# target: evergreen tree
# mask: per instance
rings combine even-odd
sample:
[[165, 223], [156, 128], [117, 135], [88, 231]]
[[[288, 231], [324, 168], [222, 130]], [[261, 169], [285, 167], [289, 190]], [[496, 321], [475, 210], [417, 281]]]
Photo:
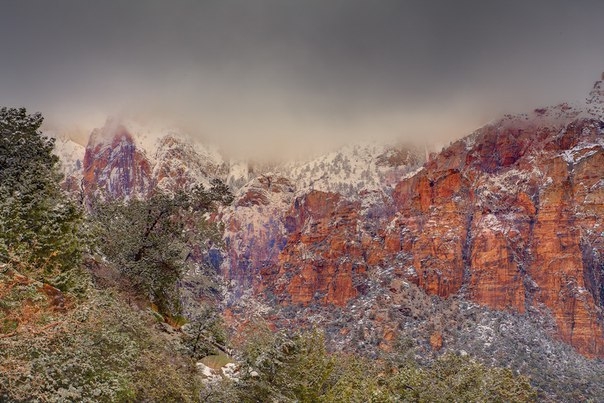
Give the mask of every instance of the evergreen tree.
[[162, 314], [173, 316], [181, 314], [179, 282], [189, 267], [190, 256], [195, 253], [194, 248], [205, 250], [212, 244], [220, 242], [220, 232], [216, 224], [209, 222], [204, 216], [219, 204], [229, 204], [232, 200], [232, 196], [227, 186], [220, 181], [214, 181], [209, 191], [200, 186], [187, 193], [182, 192], [172, 195], [158, 192], [144, 199], [127, 201], [93, 202], [91, 216], [99, 250], [118, 271], [129, 279], [135, 291], [153, 303]]
[[239, 393], [239, 400], [243, 402], [263, 402], [268, 401], [291, 402], [356, 402], [387, 401], [379, 389], [376, 367], [369, 361], [357, 356], [327, 352], [324, 334], [318, 330], [296, 332], [292, 334], [271, 331], [260, 324], [247, 334], [246, 343], [242, 352], [242, 380], [235, 385]]
[[44, 137], [39, 130], [43, 120], [39, 113], [28, 114], [25, 108], [4, 108], [0, 109], [0, 261], [21, 270], [25, 270], [35, 278], [52, 283], [61, 288], [66, 288], [73, 284], [74, 279], [70, 278], [71, 270], [77, 267], [81, 256], [82, 246], [79, 230], [81, 222], [81, 211], [65, 196], [60, 187], [61, 176], [58, 168], [59, 160], [52, 152], [54, 145], [54, 139]]
[[370, 360], [359, 356], [326, 351], [324, 334], [319, 331], [300, 331], [290, 334], [272, 331], [261, 324], [250, 329], [246, 336], [246, 342], [241, 351], [242, 367], [242, 378], [234, 386], [241, 402], [263, 402], [268, 401], [291, 402], [493, 402], [533, 402], [538, 397], [526, 378], [514, 375], [510, 369], [490, 367], [468, 357], [449, 354], [439, 357], [430, 365], [421, 365], [415, 361], [411, 341], [398, 353], [385, 354], [384, 358], [396, 358], [397, 364]]

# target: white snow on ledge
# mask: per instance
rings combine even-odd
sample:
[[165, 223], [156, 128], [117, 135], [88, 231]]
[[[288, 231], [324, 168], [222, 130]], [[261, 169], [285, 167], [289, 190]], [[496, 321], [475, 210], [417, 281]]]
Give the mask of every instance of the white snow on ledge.
[[598, 152], [604, 149], [604, 139], [599, 139], [600, 141], [596, 143], [581, 144], [569, 150], [566, 150], [560, 154], [566, 163], [570, 164], [576, 164], [581, 161], [592, 156]]

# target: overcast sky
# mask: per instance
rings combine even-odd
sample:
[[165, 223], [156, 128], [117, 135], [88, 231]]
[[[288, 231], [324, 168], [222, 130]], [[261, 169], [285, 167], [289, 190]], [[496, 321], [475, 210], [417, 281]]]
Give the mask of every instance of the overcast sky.
[[78, 128], [87, 131], [102, 124], [107, 115], [133, 116], [143, 120], [152, 116], [170, 120], [204, 139], [238, 154], [267, 154], [292, 155], [361, 139], [414, 140], [443, 142], [466, 134], [499, 115], [560, 102], [582, 100], [604, 69], [604, 1], [510, 0], [503, 1], [425, 0], [410, 1], [366, 0], [246, 0], [186, 1], [0, 0], [0, 37], [2, 53], [0, 60], [0, 105], [23, 106], [43, 113], [49, 127]]

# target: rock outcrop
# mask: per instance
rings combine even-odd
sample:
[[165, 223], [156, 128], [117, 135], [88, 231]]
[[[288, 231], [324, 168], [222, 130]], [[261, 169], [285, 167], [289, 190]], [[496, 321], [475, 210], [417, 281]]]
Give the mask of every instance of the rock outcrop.
[[[350, 147], [313, 162], [277, 169], [272, 174], [265, 170], [238, 190], [234, 203], [218, 216], [224, 223], [227, 256], [221, 267], [229, 289], [229, 315], [236, 314], [238, 302], [250, 296], [291, 313], [297, 310], [358, 309], [358, 300], [366, 305], [406, 304], [401, 290], [412, 282], [430, 296], [462, 298], [496, 310], [553, 316], [559, 337], [588, 357], [604, 357], [604, 110], [604, 86], [597, 81], [583, 109], [563, 104], [501, 119], [450, 145], [417, 170], [421, 158], [404, 150]], [[166, 190], [186, 189], [214, 175], [230, 179], [228, 169], [217, 159], [169, 135], [160, 140], [157, 151], [149, 159], [125, 126], [111, 123], [93, 132], [84, 157], [82, 185], [86, 194], [104, 193], [114, 197], [143, 196], [158, 185]], [[369, 319], [380, 323], [382, 338], [374, 343], [389, 350], [397, 328], [378, 307]], [[443, 336], [434, 328], [430, 342], [435, 349], [443, 348]], [[249, 172], [241, 174], [232, 183], [245, 181]], [[355, 332], [351, 324], [344, 326], [341, 333]]]
[[225, 222], [226, 228], [225, 238], [228, 258], [224, 271], [224, 275], [229, 283], [233, 283], [234, 298], [240, 297], [244, 291], [253, 288], [256, 292], [260, 286], [259, 278], [261, 270], [268, 267], [273, 267], [277, 264], [279, 255], [287, 242], [286, 220], [283, 213], [289, 206], [294, 197], [294, 187], [287, 179], [279, 177], [263, 176], [252, 181], [240, 190], [232, 208], [221, 219]]
[[399, 181], [392, 193], [364, 194], [349, 200], [336, 193], [304, 189], [287, 191], [287, 197], [268, 197], [270, 182], [240, 193], [225, 220], [230, 230], [226, 237], [231, 260], [226, 275], [235, 290], [249, 289], [270, 303], [282, 306], [347, 306], [365, 293], [373, 272], [388, 269], [392, 276], [382, 284], [384, 295], [396, 291], [402, 281], [414, 282], [428, 294], [443, 297], [460, 296], [493, 309], [523, 313], [529, 311], [554, 316], [559, 337], [588, 357], [604, 357], [603, 317], [604, 277], [604, 120], [593, 113], [599, 102], [599, 82], [590, 96], [589, 111], [576, 109], [564, 104], [556, 107], [536, 110], [530, 115], [508, 116], [455, 143], [435, 156], [418, 172]]
[[[128, 124], [110, 118], [104, 127], [94, 130], [91, 135], [83, 157], [83, 164], [81, 173], [68, 172], [65, 188], [71, 191], [82, 192], [84, 197], [99, 196], [118, 199], [134, 197], [143, 197], [156, 188], [166, 192], [185, 191], [199, 184], [208, 187], [211, 179], [225, 177], [228, 170], [221, 157], [215, 150], [201, 146], [197, 147], [183, 135], [173, 131], [146, 132], [143, 136], [136, 130], [143, 130], [138, 128], [131, 129]], [[81, 184], [76, 182], [81, 177]], [[59, 154], [65, 156], [65, 152]]]
[[400, 183], [394, 194], [400, 216], [398, 220], [404, 249], [411, 256], [409, 261], [417, 275], [417, 283], [429, 293], [445, 297], [460, 293], [474, 301], [492, 308], [523, 312], [530, 308], [547, 311], [555, 317], [560, 337], [588, 356], [604, 356], [604, 346], [600, 281], [602, 274], [603, 262], [600, 257], [604, 251], [601, 239], [604, 209], [604, 141], [602, 120], [580, 119], [565, 125], [546, 127], [539, 126], [516, 129], [517, 121], [505, 121], [481, 130], [470, 148], [465, 141], [458, 142], [426, 166], [424, 171], [412, 179]]
[[117, 122], [108, 121], [104, 128], [93, 130], [84, 155], [82, 187], [84, 194], [89, 195], [95, 194], [115, 198], [124, 198], [146, 194], [153, 185], [151, 165], [144, 152], [137, 147], [131, 133], [122, 125]]
[[225, 176], [225, 167], [221, 158], [210, 150], [202, 147], [196, 148], [192, 142], [187, 141], [174, 133], [169, 133], [158, 140], [158, 146], [153, 158], [154, 162], [152, 176], [158, 187], [169, 192], [181, 190], [189, 190], [197, 184], [209, 185], [210, 179]]

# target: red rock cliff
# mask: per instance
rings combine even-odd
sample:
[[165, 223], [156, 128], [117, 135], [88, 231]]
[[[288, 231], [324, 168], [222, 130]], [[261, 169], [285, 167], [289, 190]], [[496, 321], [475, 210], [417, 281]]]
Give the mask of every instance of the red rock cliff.
[[121, 198], [145, 194], [152, 186], [150, 163], [143, 152], [136, 147], [133, 137], [124, 126], [108, 124], [102, 129], [97, 129], [92, 133], [84, 155], [82, 186], [84, 193], [90, 195], [99, 193], [114, 198]]
[[[420, 172], [397, 183], [390, 200], [386, 194], [369, 209], [364, 202], [365, 194], [356, 201], [345, 200], [339, 194], [309, 191], [278, 198], [280, 207], [271, 201], [268, 185], [242, 193], [226, 221], [231, 230], [227, 237], [232, 263], [227, 278], [236, 279], [256, 293], [284, 305], [330, 304], [344, 306], [363, 293], [372, 270], [393, 267], [392, 282], [413, 281], [430, 294], [446, 297], [457, 294], [493, 309], [523, 312], [530, 308], [554, 316], [559, 336], [588, 357], [604, 357], [602, 308], [604, 297], [604, 220], [604, 123], [563, 105], [548, 110], [537, 110], [533, 116], [507, 117], [450, 146], [425, 165]], [[271, 216], [260, 223], [257, 219], [263, 210]], [[256, 221], [246, 221], [252, 215]]]
[[549, 311], [555, 317], [560, 337], [588, 356], [604, 356], [604, 340], [602, 332], [602, 230], [604, 211], [604, 139], [601, 121], [586, 119], [560, 126], [515, 128], [516, 121], [484, 128], [470, 147], [467, 141], [458, 142], [427, 165], [419, 175], [398, 185], [393, 195], [401, 217], [398, 221], [404, 250], [409, 252], [419, 285], [429, 293], [445, 296], [461, 292], [474, 301], [492, 308], [523, 312], [529, 307]]

